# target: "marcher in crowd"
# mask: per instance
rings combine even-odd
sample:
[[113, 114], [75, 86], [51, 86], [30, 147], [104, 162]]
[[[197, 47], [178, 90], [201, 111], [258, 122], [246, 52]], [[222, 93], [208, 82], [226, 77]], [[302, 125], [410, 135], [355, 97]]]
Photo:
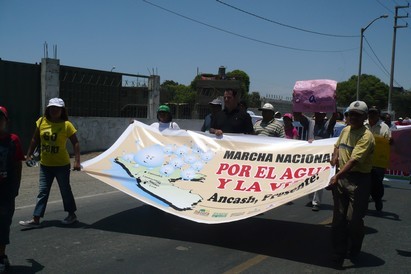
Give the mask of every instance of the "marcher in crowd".
[[395, 123], [396, 126], [401, 125], [403, 125], [403, 118], [401, 117], [399, 117], [397, 121]]
[[302, 131], [300, 134], [300, 138], [301, 140], [305, 140], [311, 142], [313, 139], [314, 141], [314, 124], [315, 124], [314, 120], [306, 116], [300, 112], [293, 112], [294, 120], [299, 122], [301, 125], [303, 130]]
[[328, 189], [332, 189], [334, 204], [332, 227], [332, 237], [334, 250], [333, 259], [338, 266], [342, 266], [344, 259], [347, 255], [354, 259], [360, 253], [364, 236], [364, 223], [363, 219], [367, 210], [371, 181], [372, 158], [375, 144], [374, 138], [371, 132], [365, 127], [364, 122], [367, 118], [368, 106], [362, 101], [355, 101], [350, 104], [349, 111], [350, 125], [343, 129], [335, 145], [331, 163], [332, 166], [337, 166], [336, 174], [331, 178]]
[[155, 122], [150, 125], [151, 126], [156, 128], [160, 131], [162, 131], [166, 129], [180, 129], [180, 128], [177, 123], [173, 122], [172, 121], [172, 115], [170, 109], [167, 105], [160, 105], [157, 111], [157, 116], [158, 122]]
[[371, 179], [371, 188], [370, 193], [373, 200], [375, 204], [375, 208], [377, 211], [381, 211], [383, 207], [382, 197], [384, 196], [384, 188], [383, 181], [385, 174], [386, 169], [389, 164], [389, 153], [380, 152], [384, 149], [385, 144], [388, 148], [391, 137], [391, 132], [387, 124], [384, 123], [380, 118], [380, 110], [375, 106], [371, 106], [368, 111], [368, 121], [366, 121], [365, 125], [372, 133], [377, 142], [376, 143], [374, 155], [372, 162]]
[[[332, 137], [334, 132], [334, 127], [336, 123], [337, 116], [335, 112], [330, 119], [326, 119], [326, 112], [315, 112], [314, 117], [315, 117], [314, 132], [314, 139], [316, 140], [320, 139], [324, 139]], [[322, 199], [323, 189], [321, 189], [309, 194], [308, 197], [312, 203], [308, 206], [311, 206], [313, 211], [319, 211]]]
[[384, 116], [384, 123], [388, 126], [390, 130], [397, 129], [396, 125], [393, 122], [392, 124], [391, 115], [388, 113], [387, 112]]
[[24, 159], [21, 143], [19, 137], [15, 134], [8, 133], [7, 126], [9, 119], [7, 109], [0, 105], [0, 273], [6, 273], [8, 270], [10, 265], [6, 251], [6, 247], [10, 242], [10, 228], [15, 209], [15, 199], [18, 194], [21, 179], [22, 169], [22, 162]]
[[68, 216], [62, 221], [62, 224], [69, 225], [77, 221], [77, 217], [75, 213], [77, 209], [75, 201], [70, 184], [70, 157], [66, 147], [67, 139], [72, 143], [74, 154], [74, 159], [73, 170], [80, 171], [80, 146], [76, 134], [77, 130], [69, 120], [64, 101], [60, 98], [52, 98], [47, 105], [44, 116], [39, 118], [36, 122], [36, 128], [29, 146], [26, 157], [27, 162], [32, 160], [32, 153], [37, 145], [41, 145], [39, 188], [39, 192], [32, 219], [27, 221], [20, 221], [19, 224], [23, 226], [35, 228], [40, 226], [40, 218], [44, 217], [50, 192], [55, 177], [58, 183], [63, 201], [64, 211], [68, 212]]
[[216, 114], [213, 118], [211, 124], [210, 133], [220, 136], [224, 133], [238, 133], [253, 134], [253, 126], [251, 118], [249, 114], [245, 111], [240, 109], [238, 104], [237, 91], [232, 89], [227, 89], [224, 93], [224, 109]]
[[347, 107], [344, 112], [343, 115], [343, 120], [337, 121], [334, 127], [334, 132], [333, 137], [339, 137], [340, 134], [343, 128], [347, 126], [349, 123], [349, 118], [348, 114], [349, 110], [349, 107]]
[[294, 127], [293, 122], [293, 117], [291, 113], [286, 113], [283, 115], [283, 119], [285, 136], [288, 139], [299, 139], [299, 135], [297, 129]]
[[284, 129], [283, 125], [274, 118], [274, 109], [273, 105], [269, 103], [265, 103], [263, 107], [258, 109], [263, 112], [262, 113], [262, 119], [258, 121], [254, 124], [254, 131], [256, 135], [268, 136], [273, 137], [277, 137], [284, 138], [285, 136]]
[[202, 126], [201, 129], [202, 132], [209, 132], [209, 131], [211, 124], [212, 117], [218, 112], [221, 111], [222, 107], [222, 101], [219, 99], [217, 98], [209, 102], [210, 110], [211, 111], [205, 118]]

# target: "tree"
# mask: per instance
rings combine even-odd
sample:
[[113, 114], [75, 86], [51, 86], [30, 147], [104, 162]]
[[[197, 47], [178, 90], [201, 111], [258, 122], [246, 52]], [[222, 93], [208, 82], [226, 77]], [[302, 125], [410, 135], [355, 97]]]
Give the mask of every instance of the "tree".
[[165, 103], [173, 101], [174, 96], [175, 98], [175, 93], [179, 83], [171, 80], [165, 80], [160, 86], [160, 103]]
[[244, 98], [242, 99], [246, 100], [247, 103], [249, 107], [253, 108], [257, 108], [261, 107], [261, 98], [259, 92], [258, 92], [255, 91], [250, 94], [245, 94]]
[[[376, 106], [382, 110], [386, 110], [388, 105], [388, 96], [389, 86], [381, 81], [380, 79], [372, 75], [361, 74], [359, 99], [365, 102], [369, 106]], [[356, 100], [356, 90], [357, 76], [354, 75], [346, 81], [338, 83], [337, 88], [337, 105], [341, 107], [346, 107], [352, 102]], [[411, 92], [407, 92], [402, 89], [393, 89], [391, 96], [392, 110], [396, 112], [396, 117], [403, 116], [410, 116], [409, 106], [411, 105]]]
[[411, 92], [399, 92], [393, 91], [392, 98], [392, 103], [393, 109], [396, 113], [395, 116], [396, 118], [401, 117], [410, 117], [411, 115], [410, 109], [411, 101]]
[[[363, 74], [361, 77], [360, 85], [359, 100], [364, 101], [368, 106], [374, 105], [381, 109], [386, 108], [388, 101], [388, 93], [389, 87], [378, 78], [372, 75]], [[337, 105], [343, 107], [348, 106], [352, 102], [356, 100], [356, 94], [357, 76], [353, 75], [347, 81], [338, 83], [337, 88]]]
[[190, 86], [181, 85], [181, 84], [177, 86], [175, 90], [175, 94], [173, 98], [173, 103], [183, 103], [194, 104], [196, 100], [196, 92], [192, 90]]
[[239, 70], [234, 70], [230, 72], [227, 72], [226, 74], [227, 78], [232, 79], [240, 80], [241, 82], [241, 88], [240, 93], [241, 97], [243, 97], [249, 92], [250, 80], [249, 76], [243, 71]]

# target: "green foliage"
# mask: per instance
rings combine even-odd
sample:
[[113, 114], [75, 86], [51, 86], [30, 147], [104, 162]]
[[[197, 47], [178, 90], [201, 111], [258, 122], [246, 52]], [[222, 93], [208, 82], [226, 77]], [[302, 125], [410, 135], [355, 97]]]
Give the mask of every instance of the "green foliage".
[[403, 92], [393, 91], [391, 99], [391, 104], [392, 102], [393, 109], [396, 113], [395, 116], [396, 118], [401, 117], [410, 117], [411, 115], [411, 92]]
[[190, 85], [190, 86], [192, 89], [193, 90], [197, 90], [197, 81], [200, 80], [201, 80], [201, 75], [197, 75], [192, 81]]
[[239, 70], [234, 70], [230, 72], [227, 72], [226, 74], [227, 78], [231, 78], [242, 81], [241, 82], [241, 89], [240, 94], [241, 92], [241, 97], [243, 97], [249, 92], [250, 80], [249, 76], [243, 71]]
[[193, 104], [195, 101], [196, 97], [196, 93], [190, 86], [186, 86], [177, 82], [175, 82], [171, 80], [165, 80], [161, 85], [161, 103], [184, 103]]
[[261, 98], [259, 93], [257, 92], [253, 92], [250, 94], [244, 94], [246, 95], [244, 99], [245, 99], [248, 104], [249, 107], [254, 108], [259, 108], [261, 105]]
[[[368, 106], [374, 105], [381, 109], [387, 108], [388, 98], [388, 93], [389, 87], [378, 78], [372, 75], [363, 74], [361, 77], [360, 85], [359, 100], [366, 102]], [[346, 107], [352, 102], [356, 100], [356, 96], [357, 76], [354, 75], [346, 81], [338, 83], [337, 88], [337, 105], [342, 107]]]
[[[376, 106], [382, 110], [386, 110], [388, 106], [388, 100], [389, 86], [381, 81], [380, 79], [372, 75], [362, 74], [360, 84], [359, 100], [364, 101], [369, 106]], [[356, 94], [357, 76], [354, 75], [346, 81], [338, 83], [337, 88], [337, 105], [341, 107], [346, 107], [352, 102], [356, 100]], [[403, 116], [410, 116], [411, 92], [403, 92], [396, 89], [392, 91], [391, 98], [392, 110], [396, 111], [396, 117]]]
[[175, 94], [173, 99], [173, 103], [183, 103], [194, 104], [196, 100], [196, 91], [192, 90], [191, 87], [182, 85], [178, 85], [175, 91]]

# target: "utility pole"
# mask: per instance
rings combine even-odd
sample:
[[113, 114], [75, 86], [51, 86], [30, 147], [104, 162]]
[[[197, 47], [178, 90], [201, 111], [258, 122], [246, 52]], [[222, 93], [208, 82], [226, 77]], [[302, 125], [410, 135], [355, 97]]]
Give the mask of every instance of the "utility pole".
[[369, 27], [377, 20], [382, 18], [386, 18], [389, 16], [387, 15], [381, 15], [370, 22], [365, 28], [361, 28], [360, 37], [360, 48], [359, 61], [359, 65], [357, 81], [356, 95], [356, 99], [357, 101], [359, 100], [360, 82], [361, 72], [362, 60], [363, 42], [364, 34], [365, 30]]
[[390, 83], [389, 89], [388, 100], [388, 105], [387, 109], [388, 113], [391, 113], [392, 109], [391, 101], [391, 97], [393, 89], [394, 71], [395, 56], [396, 38], [396, 32], [397, 28], [403, 28], [408, 27], [408, 23], [406, 23], [406, 25], [401, 26], [397, 25], [397, 19], [400, 18], [408, 18], [408, 12], [406, 16], [398, 16], [398, 9], [409, 8], [409, 2], [407, 6], [396, 6], [395, 9], [394, 23], [393, 36], [392, 56], [391, 61]]

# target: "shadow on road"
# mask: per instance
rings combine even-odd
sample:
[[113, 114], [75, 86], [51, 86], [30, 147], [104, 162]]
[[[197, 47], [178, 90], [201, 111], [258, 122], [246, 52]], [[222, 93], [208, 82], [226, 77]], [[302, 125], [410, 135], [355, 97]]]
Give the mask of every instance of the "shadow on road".
[[[332, 252], [330, 235], [331, 231], [330, 226], [299, 223], [287, 221], [267, 219], [261, 216], [230, 223], [218, 224], [202, 224], [194, 222], [165, 213], [160, 210], [147, 206], [142, 206], [109, 216], [93, 224], [88, 228], [116, 232], [170, 239], [211, 245], [274, 257], [320, 266], [331, 267], [330, 260]], [[367, 266], [379, 266], [385, 263], [381, 259], [368, 253], [365, 257]]]
[[12, 273], [25, 274], [33, 274], [39, 272], [44, 269], [44, 266], [37, 262], [36, 260], [32, 259], [27, 259], [27, 262], [31, 263], [31, 266], [16, 266], [12, 265], [8, 271], [7, 273], [12, 274]]

